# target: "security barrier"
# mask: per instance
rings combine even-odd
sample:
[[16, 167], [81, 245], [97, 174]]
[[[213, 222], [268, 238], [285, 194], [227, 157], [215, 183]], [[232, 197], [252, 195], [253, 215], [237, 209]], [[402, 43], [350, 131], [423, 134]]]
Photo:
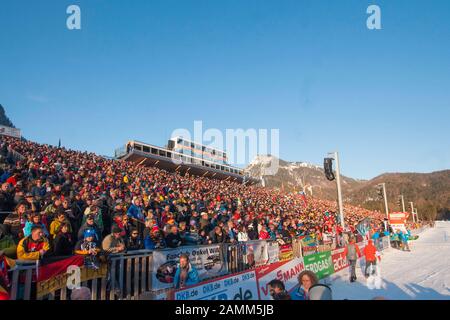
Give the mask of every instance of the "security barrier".
[[[259, 270], [270, 268], [284, 272], [295, 270], [296, 273], [302, 268], [313, 270], [322, 278], [326, 277], [347, 267], [343, 253], [343, 248], [335, 248], [328, 246], [317, 246], [317, 252], [307, 255], [303, 254], [301, 241], [293, 238], [292, 243], [280, 245], [277, 241], [251, 241], [244, 243], [220, 244], [150, 251], [144, 250], [112, 255], [102, 265], [99, 271], [84, 270], [81, 279], [81, 286], [86, 286], [90, 288], [92, 293], [92, 300], [138, 300], [143, 294], [152, 299], [166, 299], [169, 294], [173, 293], [173, 278], [180, 253], [186, 253], [190, 255], [192, 263], [200, 270], [200, 278], [203, 282], [207, 281], [212, 282], [241, 273], [246, 274], [253, 269], [258, 277]], [[38, 281], [40, 268], [36, 262], [17, 261], [15, 267], [9, 272], [12, 285], [9, 291], [12, 300], [33, 300], [37, 299], [62, 300], [67, 300], [70, 292], [67, 285], [70, 275], [64, 270], [53, 278], [44, 286]], [[389, 237], [381, 237], [379, 244], [379, 250], [384, 250], [390, 247]], [[358, 243], [360, 249], [364, 249], [365, 243]]]

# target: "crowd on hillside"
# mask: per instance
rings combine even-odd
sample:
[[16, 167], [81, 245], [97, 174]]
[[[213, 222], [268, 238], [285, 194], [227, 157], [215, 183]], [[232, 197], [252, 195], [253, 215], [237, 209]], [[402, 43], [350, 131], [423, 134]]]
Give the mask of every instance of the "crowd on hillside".
[[[74, 151], [7, 137], [0, 137], [0, 183], [0, 211], [13, 213], [7, 216], [0, 228], [0, 250], [10, 257], [35, 260], [47, 256], [65, 256], [76, 254], [95, 256], [99, 251], [117, 253], [131, 250], [173, 248], [184, 245], [196, 245], [218, 243], [230, 243], [262, 239], [289, 239], [308, 235], [316, 239], [318, 243], [327, 241], [328, 236], [343, 233], [335, 215], [336, 203], [270, 189], [227, 181], [169, 172], [153, 167], [144, 167], [130, 162], [110, 160], [91, 153]], [[365, 217], [371, 217], [375, 227], [382, 225], [384, 215], [361, 208], [345, 205], [345, 223], [353, 233], [358, 222]], [[17, 153], [23, 156], [17, 159]]]

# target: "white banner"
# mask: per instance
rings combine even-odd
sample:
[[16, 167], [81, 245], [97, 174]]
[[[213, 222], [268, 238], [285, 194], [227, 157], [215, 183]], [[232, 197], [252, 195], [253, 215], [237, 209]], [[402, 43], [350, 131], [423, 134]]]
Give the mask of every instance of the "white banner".
[[175, 249], [153, 251], [153, 269], [152, 276], [153, 278], [152, 289], [155, 290], [174, 287], [173, 280], [179, 260], [179, 256], [183, 253], [188, 255], [190, 259], [190, 262], [197, 270], [201, 281], [215, 276], [222, 275], [227, 273], [227, 268], [222, 255], [220, 245], [208, 245], [210, 246], [194, 247], [182, 247]]
[[205, 282], [200, 285], [181, 290], [175, 292], [174, 300], [258, 300], [258, 291], [255, 270], [220, 278]]

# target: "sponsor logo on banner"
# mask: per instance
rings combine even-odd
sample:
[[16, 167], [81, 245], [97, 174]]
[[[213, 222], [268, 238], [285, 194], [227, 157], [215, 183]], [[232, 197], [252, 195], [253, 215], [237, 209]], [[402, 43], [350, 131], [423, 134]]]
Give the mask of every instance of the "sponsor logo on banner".
[[287, 291], [289, 291], [295, 287], [298, 283], [298, 276], [305, 268], [304, 263], [302, 258], [296, 258], [290, 261], [280, 262], [271, 265], [258, 268], [256, 271], [259, 293], [259, 300], [272, 300], [269, 292], [268, 283], [275, 279], [281, 280], [285, 285]]
[[212, 246], [192, 247], [182, 247], [175, 249], [153, 251], [153, 289], [156, 290], [174, 287], [173, 280], [179, 260], [179, 256], [184, 253], [188, 255], [191, 263], [198, 271], [200, 280], [205, 280], [212, 277], [225, 274], [227, 272], [220, 246], [218, 245], [210, 245]]
[[258, 291], [255, 270], [245, 272], [208, 281], [196, 286], [176, 291], [174, 295], [174, 300], [258, 300]]
[[303, 257], [304, 259], [305, 269], [312, 271], [317, 275], [320, 280], [334, 273], [334, 267], [330, 251], [326, 251], [328, 252], [319, 253]]
[[334, 272], [338, 272], [348, 267], [350, 265], [349, 264], [346, 257], [344, 253], [345, 248], [340, 248], [342, 249], [337, 249], [331, 252], [332, 260], [333, 262]]

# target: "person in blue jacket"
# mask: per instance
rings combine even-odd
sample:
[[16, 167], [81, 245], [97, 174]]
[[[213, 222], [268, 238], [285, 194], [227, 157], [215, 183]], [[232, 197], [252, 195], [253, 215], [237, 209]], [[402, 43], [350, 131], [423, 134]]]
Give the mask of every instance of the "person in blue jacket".
[[132, 204], [129, 208], [127, 212], [127, 215], [130, 216], [135, 219], [142, 221], [144, 221], [145, 217], [142, 211], [140, 200], [138, 198], [134, 198], [132, 202]]
[[174, 279], [174, 284], [176, 289], [178, 289], [194, 285], [200, 282], [197, 269], [189, 263], [189, 257], [185, 254], [180, 254], [180, 261], [175, 274]]
[[299, 284], [297, 288], [292, 291], [290, 295], [292, 300], [309, 300], [309, 290], [311, 287], [319, 282], [318, 278], [315, 273], [309, 270], [305, 270], [299, 274], [298, 279]]
[[372, 238], [372, 239], [376, 248], [379, 250], [380, 250], [380, 232], [377, 230], [373, 233]]

